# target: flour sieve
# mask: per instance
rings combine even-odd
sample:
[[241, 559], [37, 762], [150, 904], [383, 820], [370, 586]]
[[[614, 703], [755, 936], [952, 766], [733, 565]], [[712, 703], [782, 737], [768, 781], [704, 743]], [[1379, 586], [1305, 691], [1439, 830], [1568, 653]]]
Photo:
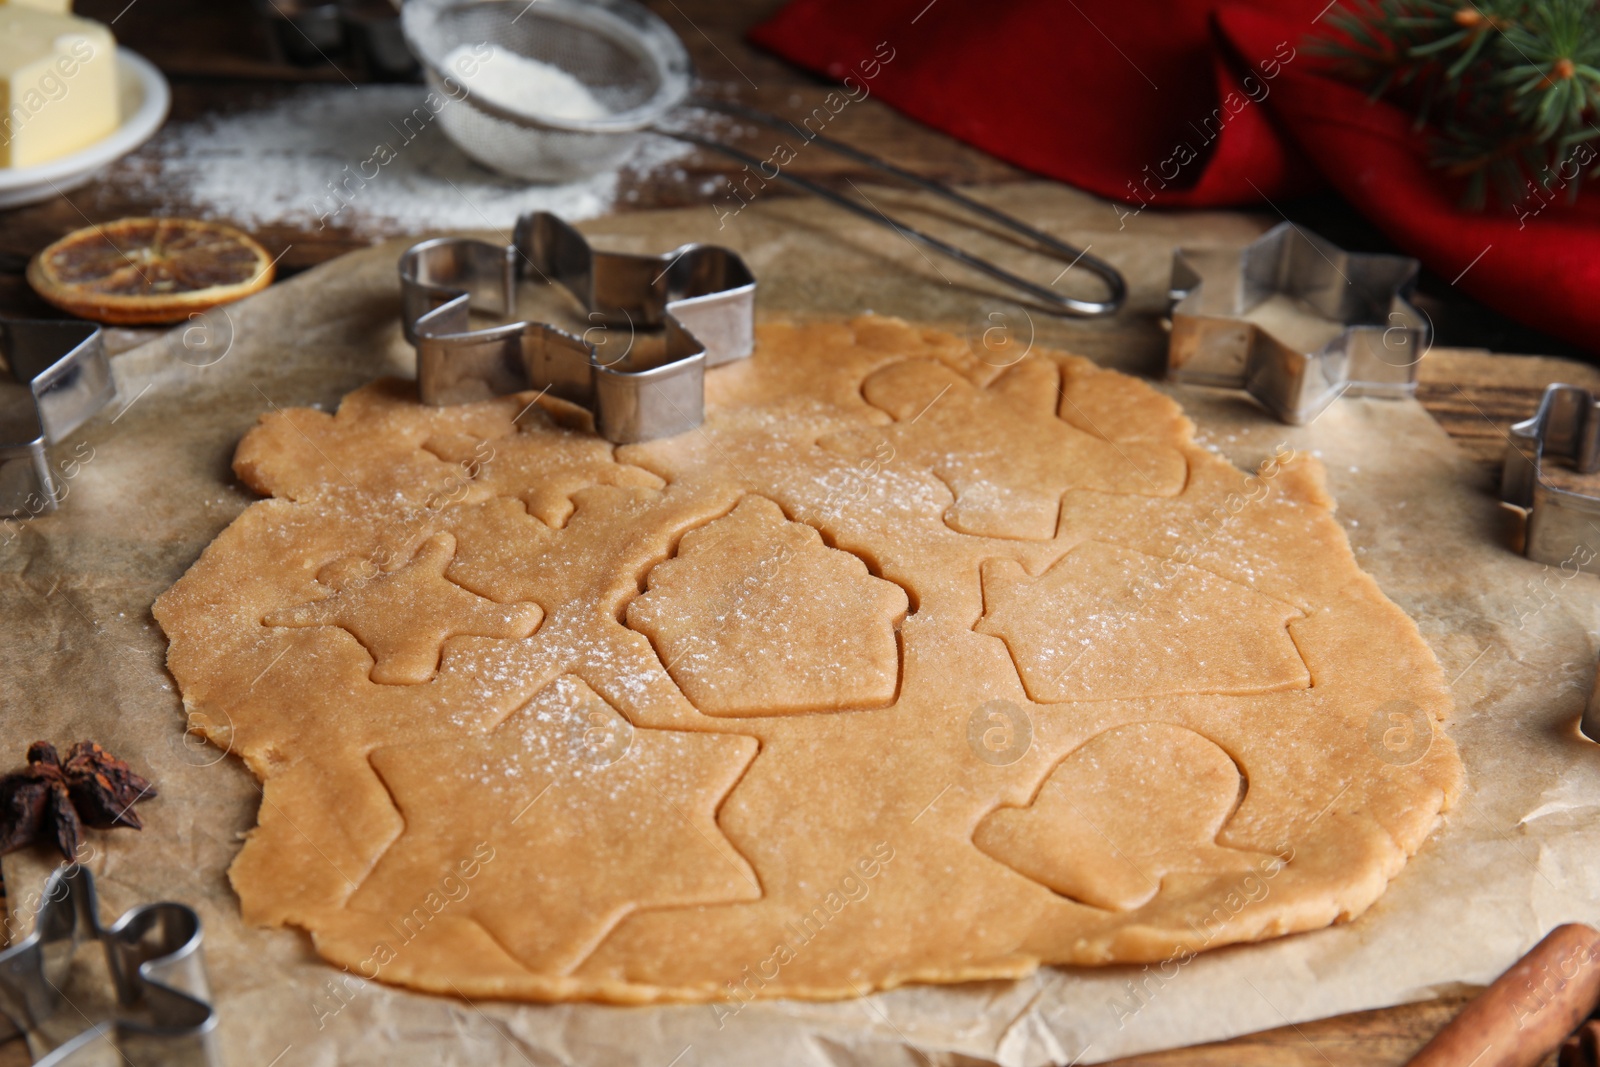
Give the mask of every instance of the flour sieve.
[[[1088, 317], [1114, 314], [1123, 304], [1127, 292], [1121, 274], [1108, 263], [939, 183], [895, 166], [854, 147], [798, 127], [777, 116], [710, 99], [692, 98], [693, 68], [683, 43], [663, 20], [633, 0], [405, 0], [401, 22], [408, 43], [424, 68], [429, 86], [452, 101], [437, 112], [442, 129], [466, 154], [494, 169], [534, 181], [570, 181], [614, 167], [626, 157], [642, 134], [655, 134], [689, 142], [758, 169], [764, 162], [734, 146], [670, 124], [682, 105], [719, 111], [781, 131], [787, 130], [878, 171], [918, 187], [1025, 238], [1034, 252], [1093, 273], [1105, 286], [1107, 297], [1098, 301], [1069, 296], [1027, 280], [983, 258], [884, 214], [881, 210], [781, 168], [776, 177], [1028, 295], [1050, 312]], [[517, 91], [517, 106], [507, 106], [505, 94], [471, 90], [468, 65], [492, 48], [575, 81], [599, 108], [592, 115], [547, 104], [562, 85], [533, 86]]]

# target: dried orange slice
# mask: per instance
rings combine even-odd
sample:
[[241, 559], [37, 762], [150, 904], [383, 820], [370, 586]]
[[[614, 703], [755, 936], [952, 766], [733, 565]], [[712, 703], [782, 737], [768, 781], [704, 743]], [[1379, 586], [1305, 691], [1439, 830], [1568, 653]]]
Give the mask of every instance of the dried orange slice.
[[43, 299], [72, 314], [104, 323], [123, 325], [168, 323], [251, 294], [271, 284], [275, 265], [265, 249], [245, 233], [225, 224], [180, 218], [126, 218], [74, 231], [38, 253], [28, 265], [27, 280]]

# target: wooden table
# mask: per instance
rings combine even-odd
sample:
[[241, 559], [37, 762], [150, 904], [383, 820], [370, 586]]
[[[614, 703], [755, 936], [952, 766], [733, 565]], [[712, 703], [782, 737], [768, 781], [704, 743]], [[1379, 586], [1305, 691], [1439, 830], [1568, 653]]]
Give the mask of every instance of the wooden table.
[[[1417, 297], [1436, 323], [1440, 345], [1421, 364], [1419, 399], [1483, 470], [1482, 491], [1496, 487], [1506, 425], [1531, 413], [1545, 384], [1560, 380], [1600, 388], [1600, 370], [1568, 359], [1490, 356], [1488, 350], [1580, 355], [1568, 346], [1515, 324], [1457, 293], [1442, 279], [1425, 274]], [[77, 11], [111, 23], [120, 41], [157, 63], [173, 83], [173, 122], [222, 115], [279, 98], [306, 83], [364, 79], [360, 63], [336, 56], [338, 66], [294, 67], [275, 58], [266, 27], [246, 0], [81, 0]], [[1120, 1067], [1171, 1065], [1231, 1067], [1386, 1067], [1402, 1063], [1459, 1010], [1474, 991], [1465, 987], [1434, 1001], [1295, 1025], [1210, 1045], [1118, 1060]], [[820, 104], [828, 86], [743, 43], [743, 33], [783, 0], [649, 0], [685, 40], [708, 90], [765, 109], [803, 113]], [[79, 226], [129, 215], [171, 213], [160, 188], [116, 186], [100, 181], [38, 205], [0, 213], [0, 315], [54, 317], [57, 313], [34, 297], [21, 276], [27, 261], [43, 245]], [[871, 98], [840, 113], [829, 135], [864, 146], [917, 172], [953, 183], [996, 184], [1028, 179], [1028, 174], [902, 117]], [[373, 241], [374, 235], [348, 226], [279, 226], [251, 227], [273, 254], [283, 253], [279, 273], [284, 277]], [[695, 153], [670, 172], [628, 181], [617, 197], [620, 210], [703, 204], [705, 179], [733, 172], [715, 156]], [[1353, 251], [1393, 251], [1382, 238], [1330, 195], [1282, 205], [1291, 216]], [[814, 152], [793, 164], [794, 173], [831, 181], [870, 176], [862, 167]], [[0, 1046], [0, 1067], [29, 1062], [20, 1041]], [[138, 331], [116, 331], [112, 348], [125, 349], [151, 335]]]

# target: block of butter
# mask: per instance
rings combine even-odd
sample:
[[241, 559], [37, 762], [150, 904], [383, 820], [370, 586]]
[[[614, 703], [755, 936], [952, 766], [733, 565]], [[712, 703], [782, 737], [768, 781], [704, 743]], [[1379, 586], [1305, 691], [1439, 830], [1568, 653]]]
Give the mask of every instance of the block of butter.
[[0, 6], [7, 3], [30, 7], [60, 14], [70, 13], [72, 5], [72, 0], [0, 0]]
[[114, 38], [108, 28], [91, 20], [40, 9], [27, 4], [5, 3], [0, 4], [0, 166], [23, 167], [46, 162], [77, 150], [109, 135], [119, 123], [119, 107]]

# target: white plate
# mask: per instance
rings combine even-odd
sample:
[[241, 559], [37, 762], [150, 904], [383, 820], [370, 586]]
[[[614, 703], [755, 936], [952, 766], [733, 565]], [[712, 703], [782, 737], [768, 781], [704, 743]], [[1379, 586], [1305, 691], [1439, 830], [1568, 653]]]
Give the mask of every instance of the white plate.
[[170, 102], [169, 85], [156, 67], [142, 57], [119, 46], [116, 55], [121, 123], [112, 133], [82, 149], [42, 164], [19, 168], [0, 168], [0, 209], [41, 201], [84, 185], [111, 163], [139, 147], [155, 133], [166, 117]]

